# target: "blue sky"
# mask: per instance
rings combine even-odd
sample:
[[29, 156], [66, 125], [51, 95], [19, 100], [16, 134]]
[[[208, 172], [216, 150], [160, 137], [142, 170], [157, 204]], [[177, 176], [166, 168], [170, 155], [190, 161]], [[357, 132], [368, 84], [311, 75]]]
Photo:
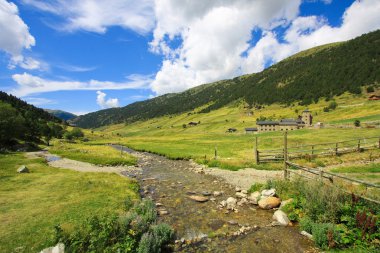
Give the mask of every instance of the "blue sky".
[[187, 1], [165, 0], [114, 0], [104, 1], [88, 0], [84, 1], [64, 0], [41, 1], [35, 0], [0, 0], [0, 90], [11, 93], [42, 108], [59, 109], [81, 114], [106, 108], [120, 106], [170, 92], [178, 92], [205, 83], [249, 73], [257, 72], [301, 50], [327, 43], [346, 40], [380, 28], [380, 1], [372, 0], [323, 0], [265, 0], [250, 1], [244, 0]]

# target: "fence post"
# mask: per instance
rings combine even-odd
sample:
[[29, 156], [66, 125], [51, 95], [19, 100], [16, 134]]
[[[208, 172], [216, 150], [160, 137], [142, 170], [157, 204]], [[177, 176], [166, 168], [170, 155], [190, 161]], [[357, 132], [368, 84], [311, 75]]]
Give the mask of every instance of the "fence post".
[[320, 170], [319, 173], [319, 178], [321, 182], [323, 179], [323, 169], [322, 168], [318, 169]]
[[288, 167], [287, 162], [288, 158], [287, 139], [287, 131], [285, 131], [284, 134], [284, 155], [283, 153], [284, 159], [284, 179], [288, 179]]
[[338, 156], [338, 143], [336, 143], [335, 152], [335, 156]]
[[360, 152], [360, 141], [362, 140], [358, 139], [357, 151]]
[[313, 157], [314, 153], [314, 145], [312, 145], [311, 148], [311, 154]]
[[214, 155], [214, 159], [217, 160], [217, 146], [215, 145]]
[[259, 164], [259, 158], [258, 143], [258, 138], [256, 135], [255, 140], [254, 152], [255, 154], [255, 160], [256, 164]]

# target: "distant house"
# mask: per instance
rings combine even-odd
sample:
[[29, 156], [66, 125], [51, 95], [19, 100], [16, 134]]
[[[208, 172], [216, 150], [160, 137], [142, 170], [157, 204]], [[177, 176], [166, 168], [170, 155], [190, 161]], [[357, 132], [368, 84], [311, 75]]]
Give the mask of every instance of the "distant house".
[[245, 132], [248, 134], [249, 133], [254, 133], [258, 131], [258, 128], [245, 128]]
[[227, 132], [232, 133], [237, 131], [237, 129], [235, 128], [229, 128], [227, 131]]
[[258, 132], [279, 131], [284, 131], [301, 129], [305, 127], [306, 126], [311, 126], [312, 124], [312, 120], [313, 118], [310, 111], [306, 110], [302, 112], [302, 116], [299, 116], [298, 119], [282, 119], [279, 121], [257, 121], [256, 123], [258, 128]]
[[191, 126], [196, 126], [199, 124], [196, 122], [189, 122], [188, 125]]
[[372, 95], [367, 99], [370, 100], [380, 100], [380, 96], [378, 95]]

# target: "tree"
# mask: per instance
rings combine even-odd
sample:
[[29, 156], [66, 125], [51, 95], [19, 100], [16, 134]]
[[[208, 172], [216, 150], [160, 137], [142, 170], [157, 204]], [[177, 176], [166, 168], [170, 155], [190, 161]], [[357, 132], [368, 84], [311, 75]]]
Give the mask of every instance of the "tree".
[[9, 144], [12, 140], [19, 138], [21, 138], [24, 134], [24, 122], [25, 124], [24, 118], [17, 112], [18, 111], [8, 104], [0, 103], [0, 144], [1, 146]]
[[360, 127], [361, 123], [359, 120], [355, 120], [354, 123], [355, 127]]

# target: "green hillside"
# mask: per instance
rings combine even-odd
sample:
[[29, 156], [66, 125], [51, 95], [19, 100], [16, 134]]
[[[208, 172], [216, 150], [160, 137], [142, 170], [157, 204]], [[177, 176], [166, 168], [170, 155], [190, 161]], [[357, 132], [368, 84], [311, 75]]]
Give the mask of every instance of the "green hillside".
[[67, 121], [72, 119], [74, 118], [78, 116], [69, 112], [67, 112], [60, 110], [55, 110], [45, 109], [45, 111], [46, 111], [52, 115], [60, 119]]
[[34, 143], [39, 142], [42, 137], [49, 139], [62, 136], [63, 132], [62, 124], [62, 120], [41, 109], [27, 103], [21, 100], [16, 97], [0, 91], [0, 149], [11, 147], [19, 143], [19, 141], [24, 142], [32, 142]]
[[78, 117], [72, 121], [80, 127], [91, 128], [124, 122], [129, 123], [166, 115], [179, 114], [202, 107], [199, 113], [207, 112], [221, 108], [235, 101], [244, 101], [250, 108], [259, 108], [263, 105], [269, 105], [275, 103], [289, 105], [297, 101], [302, 105], [307, 105], [316, 102], [322, 97], [330, 98], [336, 95], [342, 94], [347, 91], [356, 94], [361, 93], [361, 86], [374, 84], [380, 82], [380, 30], [379, 30], [346, 42], [321, 46], [299, 53], [276, 64], [260, 73], [248, 75], [204, 85], [176, 94], [167, 94], [150, 100], [134, 103], [122, 108], [115, 108], [103, 110]]

